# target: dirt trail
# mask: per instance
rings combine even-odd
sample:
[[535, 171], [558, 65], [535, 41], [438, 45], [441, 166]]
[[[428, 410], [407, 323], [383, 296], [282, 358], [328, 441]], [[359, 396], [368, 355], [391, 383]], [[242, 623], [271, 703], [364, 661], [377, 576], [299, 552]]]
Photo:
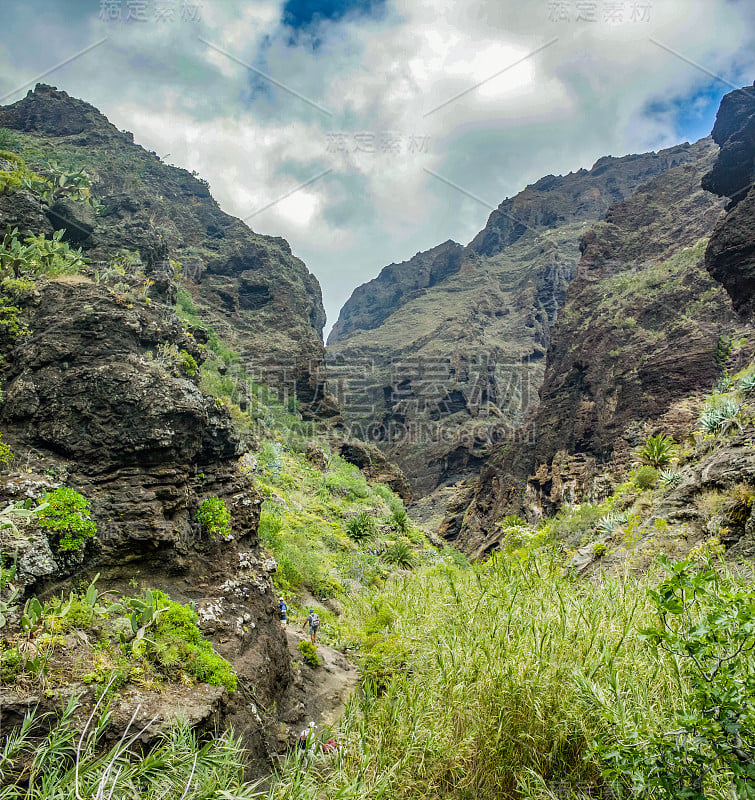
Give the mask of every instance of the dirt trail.
[[306, 634], [289, 623], [286, 630], [289, 651], [293, 662], [294, 676], [293, 686], [288, 694], [288, 704], [283, 719], [290, 727], [290, 732], [298, 736], [300, 729], [310, 721], [314, 721], [318, 727], [318, 732], [337, 723], [343, 713], [346, 702], [358, 683], [357, 670], [340, 651], [318, 642], [317, 649], [322, 664], [313, 669], [303, 663], [302, 656], [297, 648], [300, 642], [309, 639]]

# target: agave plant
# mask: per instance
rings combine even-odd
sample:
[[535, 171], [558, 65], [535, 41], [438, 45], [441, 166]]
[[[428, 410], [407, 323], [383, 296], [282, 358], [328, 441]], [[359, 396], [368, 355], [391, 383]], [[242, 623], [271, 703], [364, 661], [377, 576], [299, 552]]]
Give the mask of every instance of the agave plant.
[[746, 374], [740, 379], [739, 384], [739, 389], [747, 396], [755, 387], [755, 370]]
[[734, 397], [723, 396], [714, 398], [705, 408], [698, 419], [698, 427], [707, 433], [726, 433], [732, 426], [741, 427], [738, 417], [741, 406]]
[[605, 515], [597, 521], [596, 528], [601, 535], [607, 536], [613, 533], [618, 528], [627, 522], [627, 514], [611, 512]]
[[661, 470], [659, 474], [659, 481], [662, 485], [669, 486], [675, 486], [679, 484], [683, 481], [684, 477], [683, 473], [677, 470], [671, 469], [667, 469], [665, 470]]

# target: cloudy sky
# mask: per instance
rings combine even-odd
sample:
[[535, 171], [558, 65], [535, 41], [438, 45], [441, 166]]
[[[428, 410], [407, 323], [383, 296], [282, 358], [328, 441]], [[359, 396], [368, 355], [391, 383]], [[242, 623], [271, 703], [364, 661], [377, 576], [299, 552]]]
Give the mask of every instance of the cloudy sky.
[[175, 164], [204, 175], [220, 205], [259, 232], [284, 236], [321, 282], [330, 328], [351, 291], [385, 266], [450, 238], [465, 244], [483, 227], [492, 207], [540, 177], [588, 167], [601, 156], [653, 150], [708, 135], [722, 94], [755, 79], [755, 4], [747, 0], [263, 0], [27, 0], [4, 9], [0, 75], [0, 102], [13, 103], [40, 79], [96, 105], [117, 127], [133, 131], [136, 141]]

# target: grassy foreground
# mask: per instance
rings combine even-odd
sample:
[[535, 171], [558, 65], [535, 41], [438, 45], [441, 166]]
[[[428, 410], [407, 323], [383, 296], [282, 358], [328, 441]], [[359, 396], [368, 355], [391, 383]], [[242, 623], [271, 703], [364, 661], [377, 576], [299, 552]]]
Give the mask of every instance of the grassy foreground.
[[[691, 710], [691, 672], [686, 660], [649, 644], [641, 630], [658, 622], [647, 590], [657, 583], [658, 575], [607, 577], [596, 583], [576, 583], [562, 573], [560, 563], [545, 556], [523, 562], [498, 559], [476, 568], [438, 567], [390, 581], [381, 591], [356, 599], [350, 613], [364, 621], [363, 694], [352, 699], [338, 734], [345, 747], [336, 757], [323, 757], [305, 769], [288, 769], [268, 796], [273, 800], [298, 800], [320, 798], [533, 798], [611, 796], [593, 745], [634, 741], [653, 732], [673, 730], [680, 715]], [[706, 797], [731, 797], [726, 773], [707, 777]], [[745, 673], [754, 669], [751, 652], [739, 664]]]

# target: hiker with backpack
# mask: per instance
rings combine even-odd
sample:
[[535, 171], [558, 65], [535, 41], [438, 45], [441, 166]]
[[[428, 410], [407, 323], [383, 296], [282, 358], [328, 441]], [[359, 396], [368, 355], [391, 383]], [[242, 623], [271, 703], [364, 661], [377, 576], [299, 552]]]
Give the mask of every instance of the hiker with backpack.
[[313, 608], [309, 608], [309, 613], [304, 623], [305, 630], [308, 625], [309, 627], [309, 632], [311, 643], [315, 644], [316, 640], [316, 636], [320, 626], [320, 620], [318, 615]]
[[305, 766], [307, 766], [309, 758], [308, 747], [313, 743], [316, 733], [316, 725], [312, 720], [307, 727], [303, 729], [300, 735], [298, 743], [298, 752], [300, 757], [303, 758]]
[[287, 621], [287, 606], [282, 596], [279, 599], [279, 617], [284, 626]]

